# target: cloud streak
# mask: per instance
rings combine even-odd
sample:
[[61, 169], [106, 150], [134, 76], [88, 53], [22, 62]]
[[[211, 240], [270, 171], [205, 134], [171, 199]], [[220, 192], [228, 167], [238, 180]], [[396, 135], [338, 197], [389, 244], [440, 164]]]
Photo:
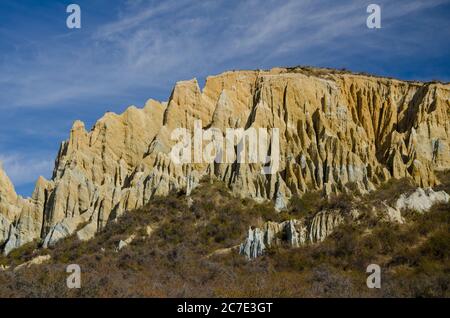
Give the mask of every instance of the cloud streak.
[[[356, 44], [366, 37], [365, 22], [367, 14], [359, 1], [343, 1], [338, 5], [330, 1], [279, 1], [267, 0], [200, 2], [184, 0], [170, 0], [162, 2], [139, 2], [118, 7], [115, 16], [109, 18], [109, 22], [91, 26], [84, 25], [84, 36], [72, 40], [70, 36], [64, 41], [56, 43], [49, 40], [39, 44], [30, 44], [31, 59], [13, 56], [0, 67], [2, 74], [0, 82], [15, 94], [0, 97], [0, 107], [7, 105], [22, 107], [51, 107], [65, 101], [79, 98], [106, 97], [126, 92], [129, 87], [165, 87], [174, 80], [197, 74], [203, 76], [208, 72], [217, 72], [233, 65], [255, 67], [262, 61], [269, 65], [282, 64], [284, 56], [298, 54], [299, 61], [324, 63], [311, 52], [331, 48], [335, 45], [342, 46], [340, 39], [346, 39], [349, 53], [368, 49]], [[383, 25], [391, 25], [397, 19], [443, 4], [441, 0], [428, 1], [399, 1], [394, 4], [381, 0], [383, 10]], [[84, 11], [90, 10], [88, 4], [81, 4]], [[384, 32], [387, 38], [392, 34], [391, 30]], [[378, 42], [374, 46], [381, 50], [383, 46]]]
[[42, 175], [48, 178], [51, 174], [53, 162], [48, 155], [36, 154], [32, 157], [22, 153], [11, 153], [13, 154], [0, 155], [0, 163], [3, 167], [4, 170], [12, 181], [15, 186], [20, 186], [36, 182], [37, 176]]

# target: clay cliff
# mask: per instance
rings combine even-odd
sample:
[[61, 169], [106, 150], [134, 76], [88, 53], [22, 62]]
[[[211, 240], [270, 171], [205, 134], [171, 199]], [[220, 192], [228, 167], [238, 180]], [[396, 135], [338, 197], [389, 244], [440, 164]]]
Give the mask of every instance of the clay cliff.
[[[173, 191], [185, 191], [187, 195], [203, 176], [209, 176], [224, 181], [236, 196], [249, 197], [262, 201], [271, 199], [279, 210], [285, 208], [292, 196], [319, 190], [323, 191], [324, 196], [356, 188], [362, 194], [372, 191], [391, 178], [410, 178], [420, 187], [431, 187], [439, 183], [435, 171], [450, 169], [450, 84], [409, 82], [325, 69], [297, 68], [279, 68], [266, 71], [244, 71], [228, 72], [208, 78], [202, 91], [196, 80], [177, 82], [167, 103], [149, 100], [141, 110], [131, 105], [123, 114], [106, 113], [89, 132], [81, 121], [74, 122], [69, 139], [61, 144], [51, 181], [39, 177], [32, 197], [25, 199], [18, 196], [5, 173], [0, 168], [0, 243], [5, 254], [31, 240], [41, 240], [44, 246], [52, 245], [61, 238], [74, 233], [81, 239], [89, 239], [99, 230], [126, 211], [140, 207], [156, 196], [164, 196]], [[205, 163], [177, 164], [172, 161], [169, 154], [176, 141], [171, 140], [171, 133], [178, 128], [193, 130], [195, 121], [201, 121], [203, 128], [217, 128], [224, 132], [228, 128], [278, 128], [280, 141], [280, 166], [276, 174], [261, 174], [261, 163]]]

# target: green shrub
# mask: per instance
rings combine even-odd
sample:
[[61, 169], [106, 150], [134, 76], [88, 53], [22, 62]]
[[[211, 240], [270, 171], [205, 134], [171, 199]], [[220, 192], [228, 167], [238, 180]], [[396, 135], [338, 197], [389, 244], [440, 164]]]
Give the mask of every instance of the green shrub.
[[18, 264], [23, 263], [30, 260], [31, 259], [38, 253], [36, 253], [38, 246], [38, 241], [36, 240], [31, 242], [27, 243], [20, 247], [11, 251], [6, 258], [7, 258], [9, 264]]
[[446, 261], [450, 261], [450, 235], [449, 228], [445, 229], [441, 229], [432, 234], [422, 247], [421, 250], [422, 255], [426, 256], [432, 259]]
[[298, 195], [293, 196], [291, 200], [288, 208], [289, 214], [293, 216], [298, 218], [305, 217], [311, 217], [314, 213], [318, 212], [321, 206], [321, 202], [325, 200], [322, 196], [320, 192], [314, 191], [316, 192], [307, 192], [301, 196], [296, 196]]

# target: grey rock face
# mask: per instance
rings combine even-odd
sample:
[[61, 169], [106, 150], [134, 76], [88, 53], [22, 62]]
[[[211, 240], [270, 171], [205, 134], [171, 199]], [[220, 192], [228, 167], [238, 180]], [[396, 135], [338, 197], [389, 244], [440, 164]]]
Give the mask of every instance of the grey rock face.
[[286, 233], [286, 239], [290, 246], [294, 247], [298, 247], [306, 243], [307, 237], [307, 230], [302, 221], [296, 220], [291, 220], [284, 224], [284, 230]]
[[249, 259], [253, 259], [263, 255], [266, 248], [273, 246], [279, 245], [282, 241], [286, 241], [291, 247], [298, 247], [306, 243], [306, 227], [302, 221], [298, 220], [290, 220], [281, 223], [271, 222], [266, 222], [262, 229], [256, 228], [250, 228], [246, 240], [241, 245], [239, 251], [240, 255], [244, 255]]
[[46, 236], [44, 240], [43, 247], [46, 248], [52, 246], [60, 240], [73, 234], [77, 230], [78, 226], [88, 220], [87, 215], [81, 215], [79, 216], [65, 219], [61, 222], [52, 227]]
[[327, 236], [331, 234], [336, 227], [343, 223], [344, 219], [340, 210], [325, 210], [317, 213], [314, 217], [310, 225], [309, 232], [309, 238], [310, 242], [319, 242], [324, 240]]
[[8, 255], [12, 250], [21, 246], [21, 242], [16, 230], [12, 225], [10, 230], [8, 239], [3, 249], [3, 253], [4, 255]]
[[9, 235], [6, 243], [3, 249], [3, 253], [4, 255], [8, 255], [11, 251], [23, 245], [33, 241], [35, 239], [33, 236], [29, 236], [27, 232], [21, 232], [20, 228], [19, 227], [15, 227], [11, 224], [10, 226]]
[[1, 213], [0, 216], [0, 245], [7, 241], [8, 237], [9, 238], [12, 225], [10, 221], [4, 217]]
[[253, 229], [249, 228], [248, 235], [244, 243], [240, 247], [239, 253], [246, 256], [250, 259], [256, 258], [262, 255], [266, 247], [264, 243], [264, 232], [257, 228]]

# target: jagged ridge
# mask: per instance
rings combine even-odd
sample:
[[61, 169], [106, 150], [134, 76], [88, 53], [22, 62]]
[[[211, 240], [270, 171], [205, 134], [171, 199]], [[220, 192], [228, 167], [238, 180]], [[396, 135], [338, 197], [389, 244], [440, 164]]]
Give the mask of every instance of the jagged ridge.
[[[120, 115], [108, 113], [96, 123], [89, 133], [82, 122], [74, 122], [68, 141], [63, 142], [57, 157], [53, 176], [50, 181], [40, 177], [31, 199], [24, 199], [16, 195], [13, 187], [4, 173], [0, 171], [0, 240], [6, 253], [34, 239], [41, 239], [48, 245], [77, 230], [80, 224], [88, 224], [79, 234], [80, 239], [89, 239], [110, 220], [129, 210], [142, 206], [155, 196], [165, 195], [174, 190], [184, 190], [187, 194], [204, 175], [213, 176], [225, 182], [236, 195], [262, 200], [274, 200], [280, 210], [286, 205], [290, 197], [310, 191], [323, 190], [325, 194], [345, 191], [350, 184], [362, 193], [370, 191], [391, 178], [411, 177], [418, 186], [432, 186], [439, 182], [433, 171], [450, 169], [450, 84], [409, 82], [327, 70], [298, 68], [288, 69], [277, 68], [269, 71], [249, 71], [227, 72], [207, 79], [205, 87], [202, 92], [196, 80], [178, 82], [167, 103], [150, 100], [142, 110], [132, 106]], [[176, 128], [193, 129], [195, 120], [201, 120], [204, 127], [227, 128], [280, 128], [281, 162], [279, 172], [274, 175], [261, 175], [259, 164], [193, 164], [175, 165], [168, 156], [173, 143], [169, 134]]]

